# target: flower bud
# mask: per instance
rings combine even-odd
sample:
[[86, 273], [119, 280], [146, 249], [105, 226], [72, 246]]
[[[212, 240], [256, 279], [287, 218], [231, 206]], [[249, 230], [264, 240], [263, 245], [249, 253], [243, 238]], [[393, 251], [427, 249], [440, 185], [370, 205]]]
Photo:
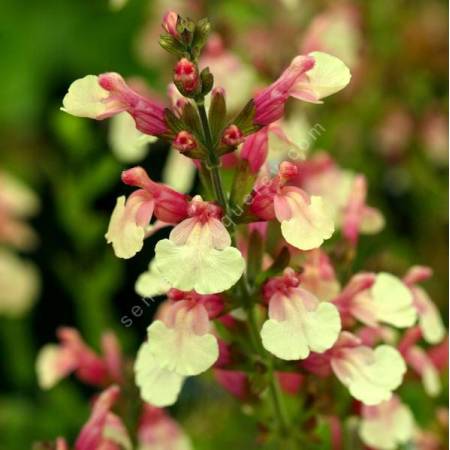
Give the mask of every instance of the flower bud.
[[176, 85], [183, 91], [187, 93], [192, 93], [198, 88], [199, 84], [199, 76], [197, 68], [195, 64], [186, 58], [182, 58], [177, 64], [174, 71], [174, 80]]
[[232, 146], [236, 146], [240, 144], [244, 141], [244, 136], [242, 132], [236, 125], [232, 124], [232, 125], [228, 126], [225, 130], [222, 137], [222, 141], [225, 145]]
[[177, 30], [178, 15], [176, 12], [172, 11], [167, 11], [163, 18], [162, 26], [166, 32], [175, 38], [179, 38], [179, 34]]
[[183, 130], [184, 131], [179, 132], [172, 143], [173, 147], [183, 153], [184, 152], [195, 149], [197, 147], [197, 143], [194, 137], [191, 133], [188, 132]]

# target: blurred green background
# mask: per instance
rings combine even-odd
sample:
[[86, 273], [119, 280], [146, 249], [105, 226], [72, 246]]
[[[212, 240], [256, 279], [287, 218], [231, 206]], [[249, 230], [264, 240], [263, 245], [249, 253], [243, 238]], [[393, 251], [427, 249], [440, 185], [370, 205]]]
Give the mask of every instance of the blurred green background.
[[[40, 346], [55, 339], [55, 329], [61, 325], [75, 325], [91, 346], [97, 347], [102, 330], [116, 330], [126, 352], [133, 356], [154, 311], [149, 310], [128, 329], [120, 325], [120, 318], [139, 300], [132, 287], [138, 274], [144, 271], [151, 257], [152, 245], [128, 262], [116, 259], [103, 237], [117, 195], [128, 192], [120, 184], [120, 172], [126, 167], [112, 155], [107, 140], [108, 123], [73, 118], [59, 111], [61, 100], [71, 81], [85, 75], [117, 70], [122, 76], [143, 76], [154, 90], [164, 93], [172, 64], [156, 47], [162, 11], [181, 7], [197, 19], [207, 14], [230, 48], [248, 63], [258, 62], [260, 81], [271, 81], [299, 50], [298, 44], [314, 17], [336, 7], [337, 1], [285, 1], [237, 0], [184, 2], [131, 0], [119, 10], [105, 0], [18, 0], [0, 2], [0, 168], [24, 181], [40, 197], [41, 211], [30, 221], [40, 240], [35, 249], [22, 255], [37, 265], [41, 279], [41, 293], [31, 310], [20, 318], [0, 317], [0, 450], [25, 450], [36, 439], [52, 439], [61, 434], [73, 440], [88, 414], [88, 389], [68, 379], [47, 393], [37, 388], [33, 361]], [[432, 266], [435, 277], [425, 286], [445, 317], [448, 313], [448, 97], [447, 2], [436, 0], [355, 1], [344, 3], [356, 12], [359, 41], [352, 85], [347, 92], [329, 99], [323, 106], [303, 106], [310, 123], [320, 123], [327, 129], [314, 144], [312, 151], [326, 148], [342, 166], [364, 173], [368, 177], [370, 203], [381, 209], [388, 223], [384, 231], [376, 236], [362, 238], [355, 268], [382, 269], [401, 275], [414, 263]], [[198, 393], [196, 384], [192, 382], [177, 413], [191, 432], [197, 449], [230, 448], [245, 427], [252, 427], [223, 398], [217, 387]], [[143, 164], [155, 179], [160, 179], [168, 148], [157, 142]], [[209, 411], [217, 417], [212, 426], [201, 419]], [[213, 404], [218, 395], [222, 400], [220, 412]], [[270, 46], [263, 43], [268, 32]]]

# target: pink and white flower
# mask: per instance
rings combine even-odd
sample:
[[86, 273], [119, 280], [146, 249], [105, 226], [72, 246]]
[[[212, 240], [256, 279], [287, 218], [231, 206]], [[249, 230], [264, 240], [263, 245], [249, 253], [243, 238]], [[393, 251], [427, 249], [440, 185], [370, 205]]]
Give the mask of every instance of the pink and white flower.
[[223, 307], [222, 299], [216, 295], [200, 295], [195, 292], [184, 292], [173, 289], [169, 293], [170, 303], [166, 305], [153, 323], [148, 328], [148, 339], [140, 348], [135, 365], [136, 382], [140, 389], [142, 398], [153, 405], [161, 407], [173, 404], [176, 400], [186, 377], [200, 374], [213, 365], [219, 356], [219, 349], [217, 340], [210, 330], [211, 326], [209, 319], [216, 317]]
[[119, 386], [113, 385], [101, 393], [94, 402], [90, 418], [81, 430], [75, 444], [75, 450], [98, 450], [102, 449], [109, 450], [132, 450], [132, 445], [125, 427], [121, 419], [110, 411], [119, 396], [120, 392]]
[[422, 266], [413, 266], [404, 277], [404, 281], [411, 291], [413, 298], [413, 302], [418, 314], [418, 322], [423, 336], [426, 341], [431, 344], [437, 344], [444, 338], [446, 331], [438, 309], [424, 289], [418, 285], [420, 283], [430, 278], [432, 274], [432, 269]]
[[372, 274], [358, 274], [352, 278], [348, 285], [338, 297], [333, 301], [338, 307], [344, 316], [349, 314], [363, 323], [372, 327], [376, 327], [381, 323], [392, 325], [399, 328], [406, 328], [412, 326], [415, 322], [417, 318], [417, 313], [413, 303], [413, 298], [410, 291], [402, 281], [396, 277], [390, 274], [382, 272], [375, 276]]
[[337, 342], [328, 354], [333, 372], [337, 377], [349, 390], [353, 397], [367, 405], [376, 405], [391, 398], [393, 391], [400, 386], [406, 370], [406, 365], [400, 353], [393, 347], [386, 345], [381, 345], [373, 349], [362, 344], [361, 339], [347, 332], [342, 332]]
[[305, 56], [301, 55], [294, 58], [289, 66], [275, 82], [260, 92], [254, 97], [255, 111], [254, 123], [265, 126], [281, 118], [284, 113], [284, 106], [290, 96], [310, 103], [322, 103], [321, 99], [337, 92], [342, 89], [349, 83], [351, 76], [349, 71], [345, 64], [337, 58], [322, 52], [314, 52]]
[[150, 222], [154, 214], [160, 222], [155, 224], [156, 229], [160, 228], [166, 224], [176, 223], [186, 218], [188, 202], [186, 196], [162, 184], [154, 182], [150, 179], [144, 169], [139, 166], [122, 172], [122, 181], [126, 184], [139, 187], [137, 191], [133, 192], [126, 201], [124, 196], [119, 197], [113, 211], [106, 236], [107, 242], [112, 244], [116, 256], [122, 258], [131, 258], [142, 249], [145, 237], [153, 230], [150, 226]]
[[222, 209], [211, 202], [204, 202], [200, 196], [195, 196], [188, 208], [188, 217], [174, 228], [170, 234], [169, 239], [165, 239], [158, 242], [155, 248], [155, 265], [162, 276], [172, 287], [185, 291], [194, 290], [201, 294], [210, 294], [225, 291], [235, 284], [242, 275], [245, 263], [239, 250], [231, 246], [231, 240], [230, 235], [221, 221], [222, 215]]
[[137, 129], [143, 133], [155, 136], [160, 136], [168, 130], [164, 117], [164, 107], [160, 104], [141, 95], [130, 88], [118, 73], [106, 73], [98, 76], [88, 75], [73, 82], [63, 100], [63, 111], [76, 116], [102, 120], [126, 111], [134, 118]]
[[330, 238], [334, 231], [334, 224], [332, 219], [325, 208], [321, 197], [309, 195], [298, 187], [286, 185], [287, 181], [296, 176], [298, 170], [296, 165], [288, 162], [284, 162], [280, 165], [279, 174], [269, 182], [257, 182], [253, 195], [253, 200], [250, 207], [251, 211], [262, 219], [267, 220], [277, 219], [281, 224], [281, 232], [286, 241], [293, 246], [301, 250], [309, 250], [320, 247], [325, 240]]
[[394, 395], [390, 400], [381, 403], [375, 406], [368, 406], [364, 405], [361, 412], [362, 417], [359, 428], [359, 434], [363, 442], [372, 448], [382, 450], [396, 450], [400, 445], [408, 443], [413, 438], [415, 425], [413, 416], [411, 411], [406, 405], [402, 403], [398, 397]]
[[264, 296], [268, 300], [269, 318], [264, 324], [261, 331], [261, 335], [263, 346], [274, 355], [285, 360], [297, 360], [307, 358], [311, 351], [318, 353], [322, 353], [331, 348], [337, 339], [341, 328], [341, 323], [338, 311], [335, 306], [329, 303], [320, 303], [314, 295], [299, 286], [299, 277], [292, 269], [287, 268], [282, 276], [271, 279], [264, 287]]
[[40, 351], [36, 360], [36, 370], [40, 387], [44, 389], [50, 389], [62, 379], [74, 372], [80, 380], [89, 384], [98, 385], [102, 385], [109, 380], [120, 382], [122, 378], [122, 359], [119, 347], [114, 335], [109, 333], [105, 333], [102, 339], [103, 357], [98, 356], [91, 348], [90, 349], [82, 339], [77, 330], [66, 327], [58, 330], [58, 336], [61, 344], [47, 344]]

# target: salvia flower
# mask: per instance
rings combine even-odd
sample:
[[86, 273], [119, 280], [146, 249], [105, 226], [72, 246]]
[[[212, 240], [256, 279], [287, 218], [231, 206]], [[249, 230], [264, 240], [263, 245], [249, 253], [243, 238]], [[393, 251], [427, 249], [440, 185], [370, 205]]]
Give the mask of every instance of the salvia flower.
[[413, 298], [413, 302], [418, 314], [418, 322], [424, 338], [429, 344], [437, 344], [445, 337], [445, 328], [438, 309], [427, 293], [418, 283], [422, 282], [431, 277], [432, 273], [430, 268], [422, 266], [413, 266], [404, 277], [404, 281], [411, 291]]
[[314, 52], [305, 56], [301, 55], [294, 58], [290, 65], [277, 80], [254, 97], [255, 110], [254, 123], [263, 126], [267, 125], [281, 118], [284, 113], [284, 106], [290, 96], [304, 101], [314, 103], [322, 103], [321, 99], [337, 92], [342, 89], [349, 83], [351, 75], [346, 65], [336, 57], [320, 52]]
[[363, 406], [361, 413], [362, 416], [359, 428], [359, 434], [364, 443], [373, 448], [383, 450], [395, 450], [401, 445], [408, 443], [413, 438], [415, 425], [413, 416], [410, 410], [406, 405], [402, 403], [398, 397], [394, 395], [391, 399], [374, 406]]
[[116, 415], [111, 412], [111, 409], [118, 398], [120, 394], [119, 386], [113, 385], [100, 394], [94, 403], [90, 418], [81, 430], [75, 444], [75, 450], [97, 450], [101, 449], [116, 450], [132, 450], [132, 445], [125, 427], [121, 419]]
[[162, 105], [139, 94], [130, 88], [118, 73], [106, 73], [98, 76], [88, 75], [73, 82], [63, 100], [62, 110], [75, 116], [84, 117], [100, 120], [105, 119], [126, 111], [134, 118], [137, 129], [146, 134], [157, 136], [164, 134], [167, 130], [164, 115], [164, 109]]
[[193, 292], [191, 293], [182, 293], [181, 299], [172, 304], [165, 313], [163, 319], [154, 321], [148, 328], [148, 346], [150, 351], [160, 367], [184, 376], [191, 376], [200, 374], [212, 366], [218, 357], [218, 346], [216, 338], [209, 331], [210, 327], [208, 313], [202, 301], [202, 296]]
[[244, 261], [240, 251], [231, 246], [231, 238], [221, 220], [223, 214], [220, 207], [213, 203], [203, 201], [200, 196], [195, 196], [188, 209], [188, 218], [177, 225], [170, 234], [169, 238], [158, 242], [155, 248], [155, 266], [172, 287], [185, 291], [194, 290], [201, 294], [207, 294], [225, 291], [235, 284], [242, 275], [244, 268]]
[[322, 353], [331, 347], [336, 341], [341, 328], [341, 324], [339, 314], [335, 306], [329, 303], [320, 303], [315, 296], [299, 286], [299, 280], [297, 275], [292, 269], [288, 268], [281, 277], [270, 280], [265, 287], [265, 295], [268, 300], [269, 314], [269, 319], [265, 322], [261, 331], [261, 336], [264, 347], [279, 358], [287, 360], [294, 360], [305, 359], [311, 352]]
[[334, 224], [332, 219], [328, 214], [325, 208], [321, 197], [315, 196], [310, 196], [300, 188], [285, 184], [297, 174], [297, 166], [289, 162], [285, 162], [280, 165], [279, 174], [269, 182], [263, 182], [255, 187], [253, 198], [250, 208], [253, 213], [265, 220], [271, 220], [275, 217], [281, 224], [281, 232], [286, 241], [293, 246], [301, 250], [310, 250], [319, 247], [324, 241], [332, 236], [334, 229]]
[[135, 381], [140, 390], [141, 399], [155, 406], [160, 407], [168, 406], [175, 403], [181, 390], [185, 377], [167, 369], [162, 368], [157, 362], [150, 350], [148, 342], [144, 342], [141, 346], [137, 354], [134, 366], [135, 376]]
[[136, 167], [122, 172], [122, 181], [126, 184], [140, 188], [131, 194], [126, 200], [124, 196], [119, 197], [111, 217], [106, 237], [108, 243], [112, 244], [116, 256], [123, 258], [131, 258], [142, 249], [144, 240], [150, 229], [150, 222], [153, 216], [163, 223], [178, 223], [187, 216], [188, 201], [186, 196], [164, 185], [151, 180], [143, 168]]
[[413, 298], [410, 291], [403, 282], [394, 275], [382, 272], [375, 276], [372, 274], [359, 274], [353, 277], [349, 284], [339, 296], [333, 300], [343, 313], [349, 313], [355, 318], [367, 325], [375, 327], [380, 323], [389, 324], [399, 328], [404, 328], [412, 326], [415, 322], [417, 318], [417, 313], [413, 303]]
[[186, 377], [199, 374], [213, 365], [219, 356], [219, 349], [217, 340], [210, 332], [210, 324], [209, 319], [214, 317], [222, 310], [222, 299], [216, 295], [200, 295], [194, 292], [184, 292], [172, 289], [169, 293], [169, 302], [160, 309], [157, 319], [148, 327], [148, 339], [140, 348], [135, 365], [136, 382], [140, 389], [142, 398], [155, 406], [167, 406], [175, 403]]
[[40, 350], [36, 362], [36, 370], [40, 387], [44, 389], [50, 389], [62, 379], [74, 372], [79, 379], [89, 384], [96, 385], [101, 385], [110, 380], [120, 381], [122, 376], [122, 360], [121, 353], [114, 335], [109, 334], [105, 334], [102, 339], [102, 343], [103, 353], [102, 357], [96, 354], [82, 339], [78, 331], [72, 328], [64, 327], [58, 330], [58, 336], [61, 344], [47, 344]]
[[393, 347], [386, 345], [381, 345], [373, 349], [362, 344], [360, 339], [348, 332], [342, 332], [337, 343], [330, 352], [331, 367], [338, 379], [347, 387], [353, 397], [367, 405], [376, 405], [391, 398], [393, 391], [400, 386], [406, 369], [406, 365], [400, 353]]

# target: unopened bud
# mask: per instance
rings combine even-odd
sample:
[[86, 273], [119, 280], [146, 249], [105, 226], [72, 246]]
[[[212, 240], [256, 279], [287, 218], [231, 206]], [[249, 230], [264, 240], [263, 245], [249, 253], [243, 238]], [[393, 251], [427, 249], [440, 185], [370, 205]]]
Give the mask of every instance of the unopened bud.
[[173, 142], [173, 147], [183, 153], [184, 152], [195, 149], [197, 147], [197, 143], [195, 139], [192, 134], [186, 131], [182, 131], [178, 133]]
[[244, 141], [244, 136], [242, 132], [236, 125], [232, 124], [232, 125], [228, 126], [225, 130], [222, 137], [222, 141], [225, 145], [232, 146], [236, 146], [240, 144]]
[[199, 84], [199, 76], [197, 68], [195, 64], [186, 58], [182, 58], [177, 64], [174, 71], [174, 80], [176, 84], [181, 86], [182, 90], [187, 93], [191, 93], [197, 89]]
[[178, 14], [173, 11], [169, 11], [164, 15], [163, 19], [162, 26], [167, 33], [171, 35], [175, 38], [179, 38], [179, 34], [177, 30]]

